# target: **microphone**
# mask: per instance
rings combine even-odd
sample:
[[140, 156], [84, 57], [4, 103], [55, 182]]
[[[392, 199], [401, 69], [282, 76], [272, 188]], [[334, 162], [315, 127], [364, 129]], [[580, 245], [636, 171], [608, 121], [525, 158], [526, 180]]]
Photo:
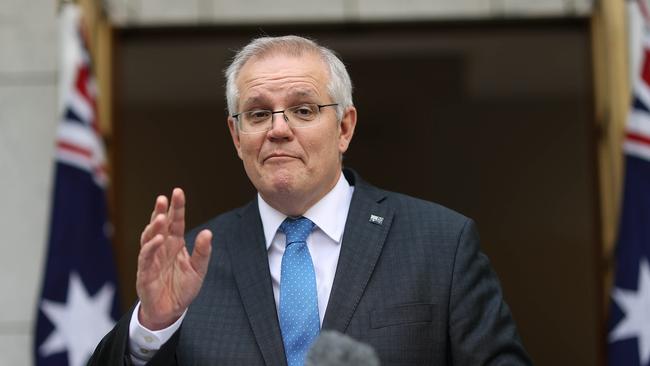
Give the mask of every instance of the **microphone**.
[[329, 330], [321, 332], [318, 338], [311, 347], [306, 358], [305, 366], [380, 366], [380, 361], [375, 351], [371, 346], [356, 340], [339, 332]]

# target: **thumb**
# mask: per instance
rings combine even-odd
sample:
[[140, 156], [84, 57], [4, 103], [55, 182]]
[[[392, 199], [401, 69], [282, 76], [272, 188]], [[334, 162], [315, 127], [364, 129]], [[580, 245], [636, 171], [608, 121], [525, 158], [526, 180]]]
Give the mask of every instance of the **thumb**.
[[208, 266], [212, 248], [211, 241], [212, 243], [212, 232], [206, 229], [202, 231], [198, 234], [196, 238], [194, 248], [190, 260], [192, 266], [202, 279], [204, 278], [207, 271]]

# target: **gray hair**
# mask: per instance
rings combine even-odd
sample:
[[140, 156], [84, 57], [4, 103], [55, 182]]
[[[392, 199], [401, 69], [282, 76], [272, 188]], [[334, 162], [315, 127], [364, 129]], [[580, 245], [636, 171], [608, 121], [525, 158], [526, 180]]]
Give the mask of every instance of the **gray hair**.
[[254, 39], [235, 54], [231, 63], [225, 71], [226, 83], [226, 96], [229, 115], [237, 113], [239, 93], [236, 80], [242, 67], [252, 58], [264, 56], [275, 52], [292, 56], [301, 56], [306, 53], [314, 53], [320, 56], [329, 69], [329, 81], [327, 86], [329, 95], [333, 102], [338, 104], [336, 111], [338, 120], [342, 120], [344, 111], [353, 104], [352, 99], [352, 83], [345, 66], [332, 50], [322, 46], [309, 39], [293, 35], [278, 37], [262, 37]]

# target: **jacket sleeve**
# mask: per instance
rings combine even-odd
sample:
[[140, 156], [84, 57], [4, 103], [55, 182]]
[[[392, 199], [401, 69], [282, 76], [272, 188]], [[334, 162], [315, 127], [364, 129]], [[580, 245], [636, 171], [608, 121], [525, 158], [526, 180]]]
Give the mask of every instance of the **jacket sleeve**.
[[452, 365], [532, 365], [518, 334], [515, 323], [508, 306], [505, 302], [499, 281], [486, 255], [480, 251], [478, 233], [472, 220], [468, 219], [459, 235], [454, 262], [449, 310], [449, 330]]
[[[131, 366], [132, 364], [128, 346], [129, 338], [129, 325], [133, 308], [129, 312], [122, 317], [115, 326], [102, 340], [96, 348], [87, 365], [92, 366], [121, 365]], [[149, 366], [177, 366], [176, 350], [180, 334], [180, 328], [156, 353], [152, 359], [146, 364]]]

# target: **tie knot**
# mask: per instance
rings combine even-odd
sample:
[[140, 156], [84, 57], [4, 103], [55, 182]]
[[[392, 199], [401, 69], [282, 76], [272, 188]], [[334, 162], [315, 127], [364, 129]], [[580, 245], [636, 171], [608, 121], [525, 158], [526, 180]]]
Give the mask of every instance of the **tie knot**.
[[301, 217], [296, 219], [286, 218], [280, 226], [280, 230], [287, 236], [286, 245], [288, 245], [297, 242], [306, 242], [307, 238], [313, 229], [315, 225], [312, 221], [304, 217]]

